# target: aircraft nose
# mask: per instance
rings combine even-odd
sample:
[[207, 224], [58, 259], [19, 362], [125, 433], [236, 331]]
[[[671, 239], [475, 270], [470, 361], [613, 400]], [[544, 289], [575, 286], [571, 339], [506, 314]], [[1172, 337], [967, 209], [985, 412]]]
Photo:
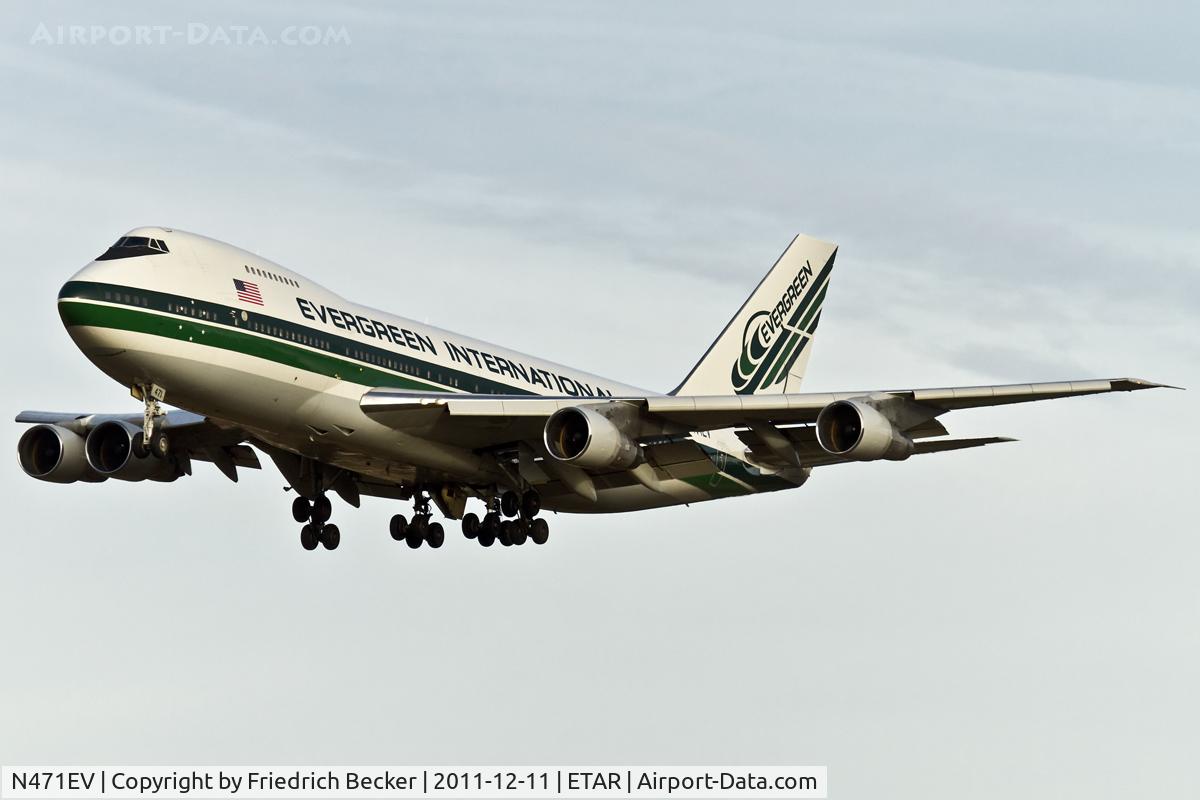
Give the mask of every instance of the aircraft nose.
[[93, 261], [86, 265], [65, 281], [58, 291], [58, 299], [61, 304], [64, 300], [82, 297], [81, 293], [87, 285], [99, 282], [99, 273], [104, 271], [102, 266]]
[[122, 308], [127, 297], [118, 291], [120, 287], [104, 280], [104, 276], [96, 274], [96, 268], [103, 266], [93, 262], [72, 276], [58, 291], [57, 308], [62, 324], [77, 347], [91, 360], [107, 372], [105, 361], [123, 352], [127, 345], [121, 341]]

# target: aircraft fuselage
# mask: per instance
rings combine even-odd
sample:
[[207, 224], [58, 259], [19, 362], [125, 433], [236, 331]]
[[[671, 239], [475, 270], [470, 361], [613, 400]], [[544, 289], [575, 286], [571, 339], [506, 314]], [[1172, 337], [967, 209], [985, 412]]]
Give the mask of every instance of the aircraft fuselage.
[[[383, 481], [412, 483], [448, 480], [486, 485], [503, 479], [492, 460], [467, 448], [430, 440], [377, 423], [362, 412], [358, 401], [369, 388], [390, 387], [422, 392], [557, 396], [593, 398], [654, 393], [354, 303], [277, 264], [222, 242], [175, 230], [142, 227], [126, 235], [151, 241], [150, 248], [133, 256], [99, 257], [71, 278], [59, 293], [59, 312], [76, 345], [95, 365], [124, 386], [155, 385], [165, 388], [167, 402], [243, 430], [266, 444]], [[631, 479], [600, 479], [595, 503], [570, 492], [545, 493], [544, 507], [567, 511], [621, 511], [705, 500], [719, 496], [793, 487], [797, 484], [759, 471], [737, 457], [744, 449], [735, 437], [717, 432], [692, 437], [704, 455], [669, 483], [669, 491], [655, 491]]]

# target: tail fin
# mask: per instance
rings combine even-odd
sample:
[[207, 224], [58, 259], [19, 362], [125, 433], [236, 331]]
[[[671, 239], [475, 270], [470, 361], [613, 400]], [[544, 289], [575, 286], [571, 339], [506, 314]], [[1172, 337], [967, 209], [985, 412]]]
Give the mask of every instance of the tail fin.
[[797, 390], [811, 352], [811, 341], [818, 323], [837, 249], [834, 244], [798, 235], [684, 380], [671, 395], [776, 394]]

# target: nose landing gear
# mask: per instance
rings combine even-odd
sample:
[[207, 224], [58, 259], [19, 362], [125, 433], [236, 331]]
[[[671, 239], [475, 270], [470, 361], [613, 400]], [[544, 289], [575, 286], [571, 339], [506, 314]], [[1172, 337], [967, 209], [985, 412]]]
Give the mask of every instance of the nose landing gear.
[[144, 402], [143, 429], [142, 437], [134, 442], [139, 457], [149, 454], [160, 459], [166, 459], [171, 451], [169, 439], [164, 429], [163, 420], [166, 416], [160, 404], [165, 398], [167, 390], [156, 384], [135, 384], [131, 389], [131, 394]]

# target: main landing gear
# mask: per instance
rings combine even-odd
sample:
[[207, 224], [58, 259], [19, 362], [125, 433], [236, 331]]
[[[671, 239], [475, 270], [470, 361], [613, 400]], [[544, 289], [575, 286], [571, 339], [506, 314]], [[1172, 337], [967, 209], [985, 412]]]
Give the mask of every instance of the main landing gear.
[[[539, 545], [545, 544], [549, 537], [549, 527], [546, 520], [538, 516], [541, 506], [537, 491], [530, 490], [520, 494], [509, 490], [486, 498], [487, 510], [482, 520], [472, 512], [462, 517], [462, 531], [467, 538], [476, 540], [485, 548], [498, 542], [507, 547], [522, 545], [529, 541]], [[333, 506], [323, 490], [312, 502], [302, 495], [293, 499], [292, 514], [295, 521], [303, 524], [300, 537], [302, 548], [310, 551], [322, 546], [328, 550], [335, 550], [340, 544], [340, 529], [329, 521]], [[437, 549], [443, 546], [446, 536], [442, 523], [432, 520], [431, 499], [426, 490], [419, 490], [413, 494], [414, 512], [411, 520], [398, 513], [390, 519], [389, 532], [394, 541], [403, 541], [412, 549], [418, 549], [424, 545]]]
[[293, 518], [298, 522], [307, 523], [302, 526], [300, 539], [303, 549], [311, 551], [321, 545], [328, 550], [335, 550], [340, 543], [340, 531], [337, 525], [328, 523], [332, 509], [331, 501], [322, 492], [313, 503], [303, 497], [295, 498], [292, 505]]
[[[482, 520], [472, 512], [463, 516], [462, 527], [463, 535], [469, 539], [476, 539], [481, 546], [489, 547], [498, 541], [504, 546], [519, 546], [530, 540], [539, 545], [547, 543], [550, 528], [546, 520], [536, 516], [540, 511], [540, 497], [536, 491], [529, 490], [520, 495], [512, 491], [506, 491], [499, 496], [488, 500], [487, 511]], [[507, 517], [516, 519], [501, 519]]]
[[401, 514], [394, 515], [390, 521], [390, 532], [393, 539], [397, 541], [404, 540], [411, 549], [417, 549], [424, 543], [433, 548], [440, 548], [445, 540], [445, 532], [440, 522], [430, 521], [432, 515], [429, 509], [430, 499], [422, 492], [418, 492], [415, 498], [414, 516], [410, 522]]

